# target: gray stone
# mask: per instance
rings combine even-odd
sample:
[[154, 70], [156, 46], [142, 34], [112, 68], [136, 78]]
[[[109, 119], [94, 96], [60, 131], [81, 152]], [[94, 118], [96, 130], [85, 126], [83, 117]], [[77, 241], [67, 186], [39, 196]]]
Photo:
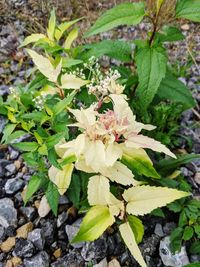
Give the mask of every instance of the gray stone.
[[160, 237], [154, 234], [153, 233], [150, 237], [146, 238], [144, 238], [142, 244], [140, 245], [141, 251], [144, 257], [147, 256], [154, 256], [157, 250], [158, 245], [160, 241]]
[[12, 164], [9, 164], [4, 168], [8, 171], [9, 175], [12, 175], [16, 173], [16, 167], [14, 163], [10, 163]]
[[68, 215], [66, 211], [64, 211], [60, 214], [59, 215], [57, 219], [57, 226], [58, 228], [62, 226], [66, 221], [68, 219]]
[[23, 187], [24, 183], [22, 179], [11, 178], [13, 179], [8, 179], [5, 185], [5, 192], [8, 194], [13, 194], [20, 190]]
[[17, 239], [15, 247], [13, 253], [14, 256], [23, 257], [32, 257], [34, 253], [34, 249], [35, 251], [33, 244], [29, 240], [25, 240], [21, 238], [19, 239]]
[[[77, 233], [79, 231], [82, 220], [81, 218], [80, 218], [71, 225], [66, 225], [65, 230], [68, 237], [68, 239], [69, 241], [73, 239]], [[77, 243], [71, 244], [74, 248], [82, 248], [85, 244], [87, 242], [81, 242]]]
[[55, 233], [56, 223], [55, 219], [51, 220], [48, 220], [44, 219], [40, 221], [41, 228], [43, 231], [45, 239], [45, 243], [48, 245], [51, 245], [54, 241], [54, 237]]
[[159, 254], [161, 258], [164, 265], [174, 267], [181, 267], [186, 265], [190, 263], [187, 255], [186, 250], [184, 246], [181, 247], [181, 251], [177, 253], [173, 254], [170, 249], [170, 238], [171, 237], [167, 236], [160, 241]]
[[0, 117], [0, 135], [2, 133], [6, 124], [7, 120], [5, 117], [1, 116]]
[[102, 235], [102, 237], [98, 239], [93, 242], [86, 242], [81, 251], [81, 255], [85, 261], [89, 261], [100, 260], [105, 257], [106, 257], [107, 249], [108, 246], [105, 238]]
[[34, 218], [36, 214], [36, 212], [35, 208], [31, 207], [22, 207], [21, 206], [20, 211], [24, 216], [24, 217], [30, 221], [32, 221]]
[[61, 205], [65, 205], [70, 203], [69, 198], [68, 200], [67, 196], [63, 195], [61, 197], [60, 195], [59, 204]]
[[80, 254], [79, 250], [75, 249], [74, 250], [70, 252], [65, 256], [59, 259], [51, 264], [51, 267], [85, 267], [85, 262], [81, 255]]
[[163, 230], [166, 235], [168, 235], [176, 228], [176, 224], [173, 222], [168, 222], [170, 223], [166, 223], [163, 227]]
[[107, 259], [105, 258], [102, 260], [97, 264], [93, 265], [93, 267], [107, 267], [108, 265]]
[[4, 199], [0, 199], [0, 225], [1, 225], [5, 228], [6, 228], [12, 225], [12, 226], [16, 226], [17, 224], [17, 212], [15, 208], [12, 200], [7, 198], [2, 198]]
[[29, 258], [30, 259], [25, 259], [24, 262], [25, 267], [48, 267], [50, 266], [50, 262], [49, 257], [47, 253], [48, 252], [42, 251], [40, 252], [33, 257]]
[[163, 231], [162, 225], [158, 223], [157, 223], [155, 227], [154, 233], [160, 237], [166, 236], [165, 235]]
[[10, 159], [15, 160], [17, 159], [19, 155], [19, 151], [16, 150], [9, 146], [8, 148], [9, 152]]
[[4, 240], [5, 236], [5, 228], [1, 226], [0, 227], [0, 243]]
[[28, 234], [28, 240], [32, 242], [36, 248], [40, 249], [38, 250], [43, 250], [45, 242], [44, 236], [42, 230], [38, 228], [35, 229], [31, 232]]

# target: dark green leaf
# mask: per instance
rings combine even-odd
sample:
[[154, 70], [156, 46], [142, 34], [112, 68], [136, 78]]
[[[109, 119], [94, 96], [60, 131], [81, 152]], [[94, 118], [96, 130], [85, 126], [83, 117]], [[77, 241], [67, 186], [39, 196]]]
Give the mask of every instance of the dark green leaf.
[[33, 176], [32, 176], [28, 184], [25, 198], [24, 200], [25, 204], [27, 203], [32, 196], [41, 186], [42, 182], [41, 177], [35, 175]]
[[199, 239], [200, 237], [200, 225], [194, 225], [194, 230], [198, 237]]
[[194, 241], [190, 247], [190, 253], [195, 254], [200, 254], [200, 241], [195, 241], [195, 243]]
[[63, 132], [56, 134], [55, 134], [51, 136], [49, 136], [46, 140], [47, 147], [49, 148], [49, 149], [53, 147], [58, 143], [59, 143], [59, 141], [63, 138], [65, 133], [61, 133]]
[[59, 114], [62, 111], [69, 106], [73, 99], [76, 93], [75, 89], [72, 93], [62, 100], [57, 103], [53, 109], [54, 115], [55, 115]]
[[54, 147], [52, 148], [48, 151], [48, 159], [51, 164], [55, 167], [61, 170], [62, 170], [62, 168], [58, 162], [57, 161], [58, 157]]
[[191, 20], [196, 22], [200, 22], [200, 4], [199, 0], [179, 0], [177, 1], [176, 10], [176, 17], [179, 18], [183, 18]]
[[70, 185], [67, 191], [67, 196], [68, 196], [70, 200], [77, 209], [79, 206], [80, 199], [81, 185], [80, 177], [78, 175], [74, 174], [72, 177]]
[[161, 208], [156, 208], [158, 209], [154, 209], [150, 214], [157, 217], [165, 218], [165, 215]]
[[174, 201], [174, 202], [167, 205], [167, 206], [169, 209], [170, 210], [176, 213], [181, 211], [183, 207], [182, 206], [179, 202], [180, 201]]
[[179, 29], [175, 27], [168, 26], [164, 26], [160, 32], [158, 34], [157, 32], [156, 39], [157, 41], [162, 43], [163, 42], [170, 42], [177, 41], [185, 39], [185, 37]]
[[47, 189], [45, 192], [45, 195], [50, 206], [55, 216], [57, 216], [58, 209], [59, 195], [60, 197], [57, 187], [50, 181], [49, 181]]
[[194, 229], [190, 226], [186, 226], [183, 233], [183, 240], [187, 241], [191, 239], [194, 233]]
[[136, 54], [135, 60], [136, 60], [137, 69], [139, 78], [139, 85], [137, 89], [136, 90], [136, 95], [138, 96], [141, 109], [143, 110], [147, 109], [147, 108], [152, 101], [159, 87], [162, 80], [165, 76], [166, 73], [167, 59], [165, 52], [165, 51], [166, 50], [161, 47], [147, 47], [143, 48], [139, 48]]
[[104, 40], [100, 42], [87, 45], [84, 46], [85, 49], [86, 47], [86, 52], [83, 52], [81, 56], [81, 59], [87, 60], [88, 59], [93, 56], [94, 56], [97, 58], [98, 58], [104, 55], [111, 57], [124, 62], [130, 62], [131, 60], [132, 48], [130, 43], [122, 41], [114, 40]]
[[14, 130], [16, 126], [16, 124], [7, 124], [4, 129], [3, 132], [3, 136], [1, 142], [2, 143], [7, 140], [7, 139], [11, 134]]
[[107, 31], [111, 29], [120, 25], [135, 25], [139, 23], [143, 18], [145, 13], [144, 8], [144, 3], [141, 2], [137, 3], [124, 3], [120, 4], [109, 10], [104, 13], [86, 33], [84, 37], [88, 37], [92, 35]]
[[195, 106], [195, 100], [194, 100], [192, 95], [188, 88], [180, 81], [169, 72], [167, 72], [166, 76], [162, 81], [158, 89], [157, 94], [160, 99], [164, 99], [165, 100], [167, 99], [174, 102], [180, 103], [183, 105], [184, 109], [188, 109], [194, 106]]
[[25, 135], [26, 134], [28, 133], [26, 132], [21, 130], [17, 130], [19, 131], [16, 131], [11, 134], [7, 137], [6, 142], [7, 144], [10, 143], [16, 139]]
[[179, 223], [177, 224], [181, 227], [185, 226], [186, 224], [187, 226], [188, 221], [185, 211], [183, 210], [180, 214], [179, 219]]
[[162, 160], [157, 164], [157, 168], [162, 175], [165, 175], [163, 176], [170, 174], [182, 165], [183, 165], [192, 161], [192, 160], [200, 158], [200, 154], [184, 154], [186, 155], [182, 155], [178, 156], [177, 154], [177, 159], [167, 159]]
[[170, 246], [173, 253], [177, 252], [175, 251], [180, 251], [181, 247], [182, 240], [181, 237], [182, 239], [183, 229], [180, 227], [179, 227], [174, 230], [172, 232], [170, 236], [170, 240], [171, 242]]

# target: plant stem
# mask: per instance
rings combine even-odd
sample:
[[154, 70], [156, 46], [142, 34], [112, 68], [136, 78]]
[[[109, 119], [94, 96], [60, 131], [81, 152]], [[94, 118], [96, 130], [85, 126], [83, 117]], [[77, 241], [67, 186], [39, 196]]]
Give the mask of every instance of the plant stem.
[[149, 45], [151, 46], [155, 37], [156, 31], [157, 33], [158, 26], [158, 22], [160, 13], [162, 6], [163, 5], [161, 5], [157, 13], [156, 12], [156, 17], [154, 21], [152, 18], [153, 26], [153, 31], [149, 41]]

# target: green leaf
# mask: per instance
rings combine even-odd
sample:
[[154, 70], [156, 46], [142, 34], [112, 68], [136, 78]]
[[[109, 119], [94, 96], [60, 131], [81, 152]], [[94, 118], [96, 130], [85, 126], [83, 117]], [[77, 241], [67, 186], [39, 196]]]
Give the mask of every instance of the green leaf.
[[2, 143], [7, 140], [7, 138], [11, 135], [14, 130], [16, 126], [16, 124], [9, 124], [7, 125], [6, 125], [3, 131], [3, 136], [1, 140], [1, 144]]
[[138, 3], [124, 3], [120, 4], [109, 10], [104, 13], [86, 33], [85, 36], [86, 37], [103, 32], [110, 30], [120, 25], [135, 25], [139, 23], [140, 23], [143, 18], [145, 13], [144, 8], [144, 3], [140, 2]]
[[192, 107], [196, 104], [194, 99], [192, 95], [190, 90], [180, 81], [169, 72], [168, 71], [165, 77], [162, 81], [158, 89], [157, 94], [160, 99], [164, 99], [165, 100], [167, 99], [173, 102], [181, 103], [182, 104], [184, 109], [188, 109]]
[[185, 37], [182, 33], [181, 30], [175, 27], [168, 26], [164, 26], [160, 32], [156, 34], [156, 39], [157, 41], [162, 43], [163, 42], [171, 42], [183, 40], [185, 39]]
[[190, 226], [186, 226], [183, 233], [183, 238], [182, 236], [183, 240], [187, 241], [191, 239], [193, 235], [194, 231], [192, 227]]
[[61, 132], [62, 133], [59, 133], [52, 135], [46, 139], [46, 143], [48, 148], [49, 149], [53, 147], [58, 143], [59, 143], [60, 140], [64, 137], [65, 133]]
[[138, 218], [132, 215], [129, 215], [128, 217], [128, 221], [131, 228], [133, 232], [137, 243], [140, 243], [142, 241], [144, 233], [144, 225], [143, 225], [141, 220]]
[[194, 225], [194, 230], [198, 237], [199, 239], [200, 237], [200, 225]]
[[189, 250], [191, 254], [200, 254], [200, 241], [196, 241], [191, 244], [193, 245], [191, 245]]
[[70, 185], [67, 191], [67, 196], [68, 196], [70, 200], [77, 209], [79, 206], [80, 199], [81, 185], [80, 177], [78, 175], [74, 174], [72, 177]]
[[54, 35], [56, 24], [56, 19], [55, 10], [52, 10], [51, 13], [49, 21], [47, 30], [47, 34], [50, 40], [54, 40]]
[[7, 144], [12, 142], [14, 140], [25, 135], [26, 134], [28, 133], [26, 132], [21, 130], [17, 130], [19, 131], [16, 131], [8, 136], [5, 143]]
[[165, 218], [165, 215], [161, 208], [156, 208], [158, 209], [154, 209], [150, 214], [157, 217]]
[[31, 34], [30, 36], [26, 37], [22, 43], [19, 47], [20, 48], [27, 45], [31, 43], [37, 42], [37, 41], [46, 37], [44, 34], [40, 34], [41, 33], [37, 34]]
[[166, 159], [162, 160], [158, 163], [156, 167], [163, 176], [168, 176], [166, 175], [170, 174], [182, 165], [183, 165], [192, 161], [192, 160], [200, 158], [200, 154], [184, 154], [186, 155], [182, 155], [178, 156], [177, 154], [177, 159]]
[[74, 28], [69, 34], [66, 39], [64, 43], [64, 48], [66, 49], [70, 49], [73, 42], [78, 36], [78, 29], [76, 28]]
[[140, 175], [144, 175], [148, 177], [156, 178], [160, 178], [159, 174], [158, 174], [154, 168], [152, 163], [146, 152], [142, 149], [132, 149], [130, 153], [130, 151], [126, 151], [123, 155], [121, 162], [124, 164], [131, 170], [135, 173], [139, 173]]
[[73, 99], [76, 93], [75, 89], [71, 94], [70, 94], [64, 99], [58, 102], [53, 109], [54, 115], [54, 116], [58, 114], [62, 111], [69, 106]]
[[59, 195], [60, 197], [57, 187], [50, 181], [49, 181], [47, 189], [45, 192], [45, 195], [50, 206], [55, 216], [57, 216], [58, 209]]
[[81, 59], [86, 60], [93, 56], [94, 56], [97, 58], [101, 57], [101, 56], [105, 55], [118, 60], [125, 62], [130, 62], [131, 60], [132, 48], [130, 43], [129, 42], [114, 40], [104, 40], [100, 42], [87, 45], [84, 46], [84, 47], [87, 51], [82, 53], [81, 58]]
[[200, 267], [200, 263], [193, 263], [191, 264], [186, 265], [183, 267]]
[[183, 229], [180, 227], [179, 227], [174, 230], [172, 232], [170, 236], [170, 240], [171, 242], [170, 246], [173, 253], [177, 252], [175, 251], [180, 251], [181, 247], [182, 239]]
[[79, 231], [76, 236], [75, 236], [71, 242], [72, 243], [84, 241], [92, 241], [96, 239], [102, 235], [105, 230], [115, 222], [115, 221], [114, 217], [110, 214], [109, 208], [105, 206], [93, 206], [89, 211], [84, 218]]
[[23, 120], [24, 119], [33, 120], [37, 122], [41, 122], [41, 124], [42, 124], [50, 118], [51, 117], [47, 116], [45, 112], [34, 111], [31, 113], [29, 113], [22, 115]]
[[52, 149], [49, 149], [48, 154], [48, 159], [51, 164], [58, 169], [62, 170], [62, 168], [58, 162], [57, 163], [57, 159], [58, 157], [54, 147], [50, 148]]
[[183, 208], [183, 206], [178, 202], [180, 201], [175, 201], [175, 202], [168, 204], [168, 206], [166, 207], [168, 207], [170, 211], [172, 211], [176, 213], [181, 211]]
[[36, 150], [38, 147], [39, 146], [37, 142], [22, 142], [18, 143], [12, 144], [12, 146], [23, 151], [27, 151], [28, 153], [28, 151], [32, 152]]
[[38, 163], [35, 159], [33, 153], [29, 152], [28, 153], [24, 153], [22, 154], [22, 158], [25, 160], [28, 165], [33, 167], [38, 166]]
[[143, 110], [147, 109], [147, 108], [152, 101], [159, 87], [162, 80], [165, 76], [166, 72], [167, 59], [165, 53], [165, 49], [161, 47], [144, 47], [146, 48], [141, 48], [137, 51], [135, 59], [136, 61], [137, 68], [139, 79], [139, 85], [137, 89], [136, 90], [136, 95], [138, 96], [141, 109]]
[[83, 61], [79, 59], [67, 58], [63, 58], [62, 63], [62, 67], [65, 68], [69, 68], [75, 65], [77, 65], [83, 63]]
[[34, 175], [34, 177], [33, 175], [29, 181], [27, 188], [26, 195], [24, 200], [25, 204], [27, 203], [32, 196], [41, 186], [42, 182], [41, 177]]
[[178, 0], [176, 6], [176, 17], [179, 18], [183, 18], [191, 20], [196, 22], [200, 22], [200, 4], [199, 0]]
[[183, 210], [180, 214], [179, 219], [179, 223], [177, 224], [181, 227], [185, 226], [186, 224], [187, 226], [188, 221], [185, 211]]

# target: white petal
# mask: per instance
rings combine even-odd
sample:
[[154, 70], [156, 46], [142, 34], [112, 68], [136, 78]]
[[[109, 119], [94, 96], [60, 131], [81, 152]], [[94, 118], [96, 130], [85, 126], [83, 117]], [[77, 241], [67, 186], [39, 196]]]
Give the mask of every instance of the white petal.
[[119, 159], [121, 159], [123, 152], [121, 146], [117, 143], [116, 142], [114, 143], [109, 144], [107, 148], [106, 149], [106, 165], [109, 166], [113, 166], [114, 163]]

